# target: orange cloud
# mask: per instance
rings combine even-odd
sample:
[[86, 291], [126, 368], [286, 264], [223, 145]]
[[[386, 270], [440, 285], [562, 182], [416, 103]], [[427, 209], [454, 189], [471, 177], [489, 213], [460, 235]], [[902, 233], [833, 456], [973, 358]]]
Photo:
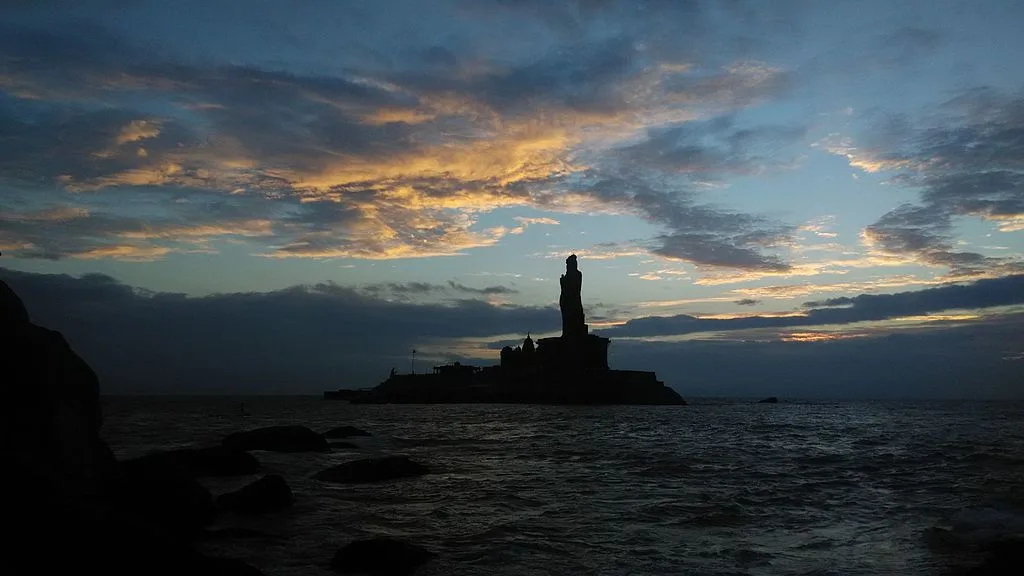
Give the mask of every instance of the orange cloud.
[[91, 249], [86, 251], [74, 254], [73, 257], [80, 259], [112, 259], [126, 261], [141, 262], [145, 262], [157, 260], [171, 252], [170, 248], [158, 246], [115, 245]]

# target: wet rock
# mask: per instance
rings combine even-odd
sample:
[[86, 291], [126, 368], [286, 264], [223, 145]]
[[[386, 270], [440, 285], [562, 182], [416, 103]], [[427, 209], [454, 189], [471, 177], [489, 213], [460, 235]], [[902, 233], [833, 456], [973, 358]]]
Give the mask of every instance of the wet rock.
[[339, 550], [332, 560], [330, 566], [333, 570], [344, 573], [366, 574], [372, 576], [403, 576], [411, 574], [420, 566], [435, 556], [435, 554], [417, 545], [391, 538], [379, 537], [351, 542]]
[[206, 541], [218, 541], [242, 539], [278, 539], [282, 538], [280, 535], [268, 533], [263, 531], [249, 528], [236, 526], [204, 531], [197, 537], [197, 540]]
[[4, 510], [5, 531], [0, 573], [133, 575], [178, 576], [182, 574], [258, 576], [260, 572], [238, 561], [203, 557], [192, 550], [189, 540], [214, 516], [212, 497], [179, 462], [149, 458], [118, 463], [100, 437], [101, 415], [98, 378], [85, 360], [75, 353], [60, 333], [32, 324], [23, 303], [6, 282], [0, 281], [0, 345], [5, 353], [0, 368], [4, 399], [0, 404], [0, 451], [4, 456], [5, 473], [0, 475], [0, 494], [6, 495]]
[[293, 493], [284, 478], [279, 475], [268, 475], [236, 491], [219, 496], [216, 501], [219, 507], [240, 514], [258, 514], [278, 511], [293, 505]]
[[221, 446], [204, 448], [188, 448], [148, 454], [141, 459], [166, 460], [179, 466], [194, 476], [199, 477], [221, 477], [245, 475], [258, 473], [261, 467], [259, 461], [253, 456], [247, 452], [228, 448]]
[[143, 457], [119, 463], [118, 473], [108, 488], [108, 497], [122, 513], [157, 528], [161, 532], [175, 539], [188, 540], [198, 534], [201, 529], [212, 521], [216, 511], [212, 496], [208, 490], [197, 481], [187, 469], [170, 459]]
[[989, 546], [987, 550], [988, 554], [983, 563], [967, 571], [967, 576], [1008, 576], [1020, 574], [1024, 568], [1024, 537], [1003, 539]]
[[60, 333], [33, 324], [20, 298], [5, 282], [0, 281], [0, 344], [3, 350], [3, 361], [0, 365], [0, 380], [3, 384], [3, 400], [0, 404], [0, 451], [4, 456], [4, 468], [14, 471], [39, 488], [52, 492], [55, 497], [75, 499], [93, 494], [113, 470], [115, 462], [112, 454], [100, 438], [101, 414], [98, 379], [92, 369], [69, 345]]
[[771, 404], [778, 403], [779, 399], [778, 398], [773, 396], [774, 397], [769, 397], [758, 401], [758, 403], [763, 404]]
[[304, 426], [273, 426], [231, 434], [223, 439], [222, 444], [225, 448], [242, 451], [253, 450], [262, 450], [278, 452], [321, 452], [329, 450], [328, 444], [325, 438]]
[[248, 564], [238, 559], [203, 556], [196, 556], [189, 567], [188, 574], [193, 574], [201, 576], [264, 576], [264, 573]]
[[367, 437], [372, 435], [370, 433], [356, 427], [350, 426], [342, 426], [334, 428], [323, 433], [324, 438], [332, 438]]
[[388, 456], [388, 457], [364, 459], [347, 462], [321, 471], [314, 475], [315, 478], [323, 481], [343, 483], [360, 483], [377, 482], [401, 478], [417, 476], [429, 473], [429, 469], [425, 466], [411, 460], [405, 456]]

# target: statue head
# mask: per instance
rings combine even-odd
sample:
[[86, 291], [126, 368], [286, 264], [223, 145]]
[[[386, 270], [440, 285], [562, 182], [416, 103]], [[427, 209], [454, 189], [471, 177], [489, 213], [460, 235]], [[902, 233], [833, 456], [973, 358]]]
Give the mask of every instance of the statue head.
[[577, 270], [577, 255], [573, 254], [566, 259], [566, 264], [567, 270]]

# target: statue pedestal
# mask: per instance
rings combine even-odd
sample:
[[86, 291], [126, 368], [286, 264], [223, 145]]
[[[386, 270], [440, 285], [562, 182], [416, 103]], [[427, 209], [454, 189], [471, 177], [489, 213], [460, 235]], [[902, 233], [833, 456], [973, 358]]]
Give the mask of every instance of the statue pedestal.
[[538, 340], [537, 353], [541, 367], [545, 372], [568, 373], [608, 371], [607, 351], [611, 340], [596, 335], [585, 334], [581, 336], [547, 338]]

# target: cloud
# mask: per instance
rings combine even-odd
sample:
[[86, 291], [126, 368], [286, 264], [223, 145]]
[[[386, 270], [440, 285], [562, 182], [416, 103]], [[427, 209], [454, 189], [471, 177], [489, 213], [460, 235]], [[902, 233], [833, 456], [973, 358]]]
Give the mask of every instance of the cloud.
[[476, 288], [470, 287], [449, 280], [448, 285], [453, 289], [460, 292], [483, 295], [494, 295], [513, 294], [518, 293], [518, 290], [503, 286], [490, 286], [482, 288]]
[[443, 294], [451, 292], [489, 296], [515, 294], [519, 291], [510, 287], [498, 285], [488, 286], [481, 288], [471, 287], [451, 280], [447, 284], [436, 284], [425, 282], [410, 282], [398, 283], [394, 282], [370, 284], [360, 287], [360, 290], [376, 296], [385, 293], [400, 297], [413, 296], [423, 296], [435, 294]]
[[726, 318], [704, 318], [688, 315], [637, 318], [602, 332], [608, 336], [638, 337], [676, 335], [703, 332], [824, 325], [884, 320], [902, 317], [924, 315], [955, 309], [972, 309], [1024, 304], [1024, 274], [1000, 278], [979, 280], [967, 285], [953, 285], [930, 288], [918, 291], [881, 295], [866, 294], [851, 298], [847, 297], [807, 303], [808, 309], [802, 313], [779, 316], [737, 316]]
[[679, 390], [686, 397], [720, 397], [739, 396], [753, 398], [772, 396], [794, 399], [877, 399], [965, 398], [1016, 399], [1024, 395], [1019, 376], [1019, 361], [1006, 360], [1016, 351], [1024, 349], [1024, 317], [1019, 314], [995, 321], [965, 323], [944, 329], [898, 332], [883, 336], [828, 340], [777, 340], [655, 342], [615, 339], [610, 349], [610, 363], [616, 366], [657, 371], [659, 378]]
[[759, 216], [701, 203], [702, 191], [707, 185], [731, 177], [781, 169], [788, 165], [782, 150], [801, 139], [807, 130], [801, 126], [742, 126], [730, 113], [702, 121], [690, 121], [646, 130], [643, 138], [630, 144], [612, 148], [602, 164], [588, 173], [577, 188], [578, 192], [625, 211], [634, 212], [667, 230], [646, 243], [652, 253], [668, 258], [690, 262], [698, 266], [779, 272], [789, 271], [791, 266], [770, 250], [791, 243], [794, 227]]
[[560, 225], [559, 221], [552, 218], [544, 217], [515, 217], [514, 219], [521, 224], [526, 225], [542, 224], [545, 225]]
[[[241, 234], [258, 245], [257, 254], [280, 258], [405, 258], [463, 254], [468, 249], [491, 246], [541, 220], [480, 229], [478, 216], [499, 207], [529, 206], [543, 209], [638, 214], [670, 228], [649, 245], [655, 253], [708, 265], [784, 269], [785, 264], [760, 249], [785, 239], [786, 228], [754, 216], [700, 204], [694, 182], [657, 192], [662, 196], [619, 194], [576, 186], [604, 162], [628, 162], [641, 155], [651, 170], [679, 169], [668, 160], [692, 154], [706, 163], [690, 176], [756, 172], [774, 167], [770, 152], [800, 136], [801, 128], [686, 123], [702, 114], [722, 114], [778, 95], [787, 88], [784, 72], [750, 61], [715, 64], [699, 70], [665, 52], [641, 46], [629, 33], [609, 38], [567, 37], [526, 57], [506, 60], [483, 54], [455, 54], [440, 46], [417, 54], [431, 66], [356, 67], [331, 74], [290, 73], [254, 64], [231, 64], [175, 59], [93, 25], [56, 33], [29, 27], [6, 26], [0, 50], [8, 65], [0, 81], [0, 130], [10, 137], [0, 141], [0, 176], [24, 186], [96, 195], [164, 191], [168, 197], [157, 205], [169, 236], [182, 216], [173, 199], [182, 189], [246, 197], [251, 205], [265, 204], [253, 218], [272, 217], [272, 236]], [[123, 245], [96, 227], [76, 239], [71, 227], [58, 247], [15, 250], [16, 256], [58, 258], [87, 252], [119, 255], [106, 244]], [[210, 250], [208, 241], [188, 248], [184, 237], [177, 246], [138, 245], [137, 250]], [[46, 244], [17, 231], [4, 243], [13, 246]], [[205, 219], [203, 225], [227, 231], [240, 223]], [[675, 140], [648, 129], [669, 123]], [[93, 208], [93, 223], [118, 217]], [[703, 152], [696, 151], [698, 133], [712, 140]], [[696, 220], [704, 220], [701, 232], [687, 233]], [[618, 159], [590, 152], [615, 149]], [[660, 159], [645, 152], [664, 145]]]
[[769, 271], [788, 271], [789, 265], [776, 255], [766, 254], [762, 250], [787, 243], [791, 233], [791, 227], [747, 214], [696, 204], [696, 193], [687, 189], [665, 190], [638, 175], [633, 177], [604, 177], [589, 186], [588, 193], [609, 204], [636, 209], [650, 221], [665, 227], [669, 231], [652, 239], [650, 252], [668, 258], [687, 261], [702, 266]]
[[[256, 201], [252, 198], [178, 189], [149, 194], [141, 192], [121, 197], [89, 195], [71, 205], [68, 198], [53, 190], [11, 187], [0, 202], [0, 243], [18, 246], [10, 254], [18, 257], [57, 260], [65, 258], [92, 259], [104, 258], [136, 261], [157, 259], [174, 252], [180, 253], [211, 249], [211, 243], [217, 240], [238, 239], [266, 239], [273, 235], [276, 206], [271, 202]], [[153, 215], [154, 206], [173, 206], [169, 214]]]
[[[514, 333], [558, 331], [558, 309], [500, 306], [462, 299], [443, 305], [390, 302], [353, 288], [329, 284], [298, 286], [273, 292], [219, 294], [199, 298], [135, 289], [102, 274], [73, 276], [29, 273], [0, 269], [0, 276], [21, 296], [34, 322], [62, 332], [73, 347], [99, 373], [103, 393], [318, 393], [326, 388], [374, 386], [394, 367], [405, 368], [411, 349], [443, 351], [441, 356], [464, 360], [459, 351], [479, 356], [481, 343], [507, 341]], [[921, 397], [1021, 397], [1016, 357], [1024, 351], [1019, 313], [943, 330], [902, 332], [885, 337], [827, 341], [718, 342], [698, 341], [675, 343], [613, 339], [610, 362], [615, 368], [657, 370], [659, 377], [688, 396], [780, 396], [806, 398]], [[961, 305], [965, 297], [941, 293], [936, 305]], [[406, 283], [410, 291], [434, 289], [417, 283]], [[497, 352], [492, 346], [485, 362], [497, 362]], [[1003, 285], [1001, 291], [1021, 293], [1019, 287]], [[870, 304], [888, 313], [892, 305]]]
[[894, 171], [892, 182], [919, 190], [919, 203], [899, 205], [864, 230], [864, 238], [869, 247], [880, 253], [908, 257], [921, 264], [946, 268], [955, 276], [1017, 273], [1024, 269], [1024, 262], [1015, 257], [992, 257], [976, 252], [956, 251], [953, 238], [955, 218], [975, 217], [1001, 224], [1024, 218], [1024, 144], [1020, 137], [1024, 127], [1024, 99], [987, 89], [967, 91], [943, 104], [937, 117], [914, 126], [906, 117], [892, 116], [875, 127], [866, 147], [856, 148], [850, 143], [830, 150], [849, 157], [851, 165], [870, 171]]
[[[476, 300], [456, 299], [443, 304], [410, 303], [386, 300], [359, 289], [330, 284], [297, 286], [273, 292], [218, 294], [202, 297], [137, 290], [99, 273], [79, 277], [0, 270], [0, 276], [21, 296], [34, 322], [63, 332], [71, 344], [99, 373], [104, 393], [154, 391], [192, 393], [235, 391], [312, 392], [344, 386], [369, 386], [377, 383], [396, 365], [405, 366], [410, 349], [440, 339], [460, 337], [484, 337], [506, 332], [520, 333], [556, 330], [560, 314], [554, 308], [498, 306]], [[506, 293], [504, 287], [472, 288], [455, 284], [440, 287], [474, 295]], [[387, 290], [432, 291], [439, 287], [421, 282], [390, 285]]]
[[738, 300], [734, 301], [734, 304], [742, 306], [752, 306], [760, 304], [761, 300], [752, 299], [748, 298]]

